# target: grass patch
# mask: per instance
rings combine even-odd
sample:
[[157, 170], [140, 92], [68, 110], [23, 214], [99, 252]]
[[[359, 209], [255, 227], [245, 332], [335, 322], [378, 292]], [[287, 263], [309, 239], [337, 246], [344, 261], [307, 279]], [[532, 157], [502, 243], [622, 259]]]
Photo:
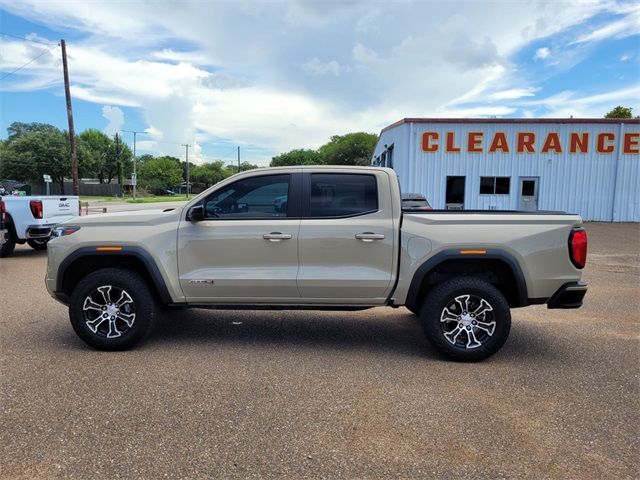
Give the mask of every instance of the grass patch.
[[[126, 200], [127, 203], [148, 203], [165, 202], [169, 202], [186, 201], [186, 196], [182, 195], [176, 195], [172, 196], [165, 196], [143, 197], [139, 197], [135, 199], [128, 197]], [[192, 194], [189, 199], [193, 198]]]
[[84, 195], [80, 196], [80, 201], [107, 201], [105, 202], [111, 201], [115, 199], [116, 199], [117, 201], [118, 197], [100, 196], [87, 196]]

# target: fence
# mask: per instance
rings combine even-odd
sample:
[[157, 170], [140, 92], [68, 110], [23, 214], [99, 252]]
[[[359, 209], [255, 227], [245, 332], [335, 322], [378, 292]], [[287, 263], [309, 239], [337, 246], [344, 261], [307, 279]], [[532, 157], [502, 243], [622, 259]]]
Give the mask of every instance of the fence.
[[[84, 183], [80, 182], [79, 187], [79, 195], [96, 196], [116, 196], [120, 194], [120, 185], [113, 183], [108, 184], [90, 183]], [[71, 181], [64, 181], [64, 192], [61, 192], [59, 183], [50, 183], [50, 195], [71, 195], [73, 191], [73, 185]], [[46, 194], [46, 184], [42, 183], [43, 184], [31, 184], [31, 195], [42, 195]]]

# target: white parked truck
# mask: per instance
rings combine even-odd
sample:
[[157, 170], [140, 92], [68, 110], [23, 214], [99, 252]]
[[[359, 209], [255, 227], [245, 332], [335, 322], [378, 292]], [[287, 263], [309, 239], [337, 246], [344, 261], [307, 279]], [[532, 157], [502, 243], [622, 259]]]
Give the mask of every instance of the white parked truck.
[[457, 360], [476, 361], [494, 354], [507, 340], [511, 323], [510, 308], [546, 303], [549, 308], [579, 308], [588, 287], [580, 278], [586, 259], [587, 239], [579, 216], [560, 213], [475, 211], [427, 211], [418, 213], [403, 210], [398, 180], [394, 171], [386, 168], [309, 166], [251, 170], [221, 181], [181, 207], [152, 211], [137, 211], [80, 217], [55, 228], [55, 238], [49, 243], [46, 285], [51, 295], [68, 306], [71, 323], [79, 337], [91, 346], [109, 351], [133, 347], [151, 329], [158, 303], [171, 307], [358, 310], [377, 306], [404, 307], [419, 315], [428, 340], [439, 351]]
[[45, 250], [51, 236], [53, 227], [60, 223], [67, 221], [79, 215], [79, 197], [75, 196], [1, 196], [0, 201], [0, 207], [4, 218], [0, 227], [0, 243], [0, 257], [7, 257], [13, 252], [15, 245], [27, 243], [36, 250]]

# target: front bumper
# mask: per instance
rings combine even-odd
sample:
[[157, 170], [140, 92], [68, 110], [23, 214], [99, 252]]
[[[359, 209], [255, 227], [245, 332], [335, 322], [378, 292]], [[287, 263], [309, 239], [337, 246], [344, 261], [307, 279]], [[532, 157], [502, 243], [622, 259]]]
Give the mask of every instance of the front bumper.
[[570, 282], [565, 284], [556, 291], [547, 303], [547, 308], [552, 309], [573, 309], [581, 307], [583, 299], [587, 293], [588, 287], [586, 283], [581, 281], [576, 282]]

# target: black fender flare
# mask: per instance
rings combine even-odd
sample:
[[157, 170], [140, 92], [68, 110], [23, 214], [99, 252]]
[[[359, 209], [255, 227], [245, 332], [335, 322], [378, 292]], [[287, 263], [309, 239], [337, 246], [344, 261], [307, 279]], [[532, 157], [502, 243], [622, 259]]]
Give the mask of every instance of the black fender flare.
[[425, 261], [416, 271], [411, 281], [405, 304], [411, 306], [419, 305], [420, 299], [418, 298], [421, 286], [425, 278], [439, 265], [448, 260], [463, 260], [467, 259], [480, 260], [499, 260], [504, 262], [510, 269], [516, 281], [517, 295], [517, 304], [513, 306], [520, 307], [529, 305], [526, 281], [521, 268], [516, 259], [510, 254], [504, 251], [495, 249], [488, 249], [484, 254], [461, 254], [459, 249], [449, 249], [440, 252]]
[[56, 279], [56, 290], [62, 292], [65, 273], [76, 261], [84, 257], [97, 257], [95, 256], [106, 257], [134, 257], [142, 262], [156, 289], [163, 304], [171, 304], [173, 302], [168, 289], [160, 271], [153, 258], [144, 248], [135, 246], [123, 246], [121, 250], [99, 251], [97, 246], [90, 246], [82, 247], [74, 251], [61, 262], [58, 268]]

